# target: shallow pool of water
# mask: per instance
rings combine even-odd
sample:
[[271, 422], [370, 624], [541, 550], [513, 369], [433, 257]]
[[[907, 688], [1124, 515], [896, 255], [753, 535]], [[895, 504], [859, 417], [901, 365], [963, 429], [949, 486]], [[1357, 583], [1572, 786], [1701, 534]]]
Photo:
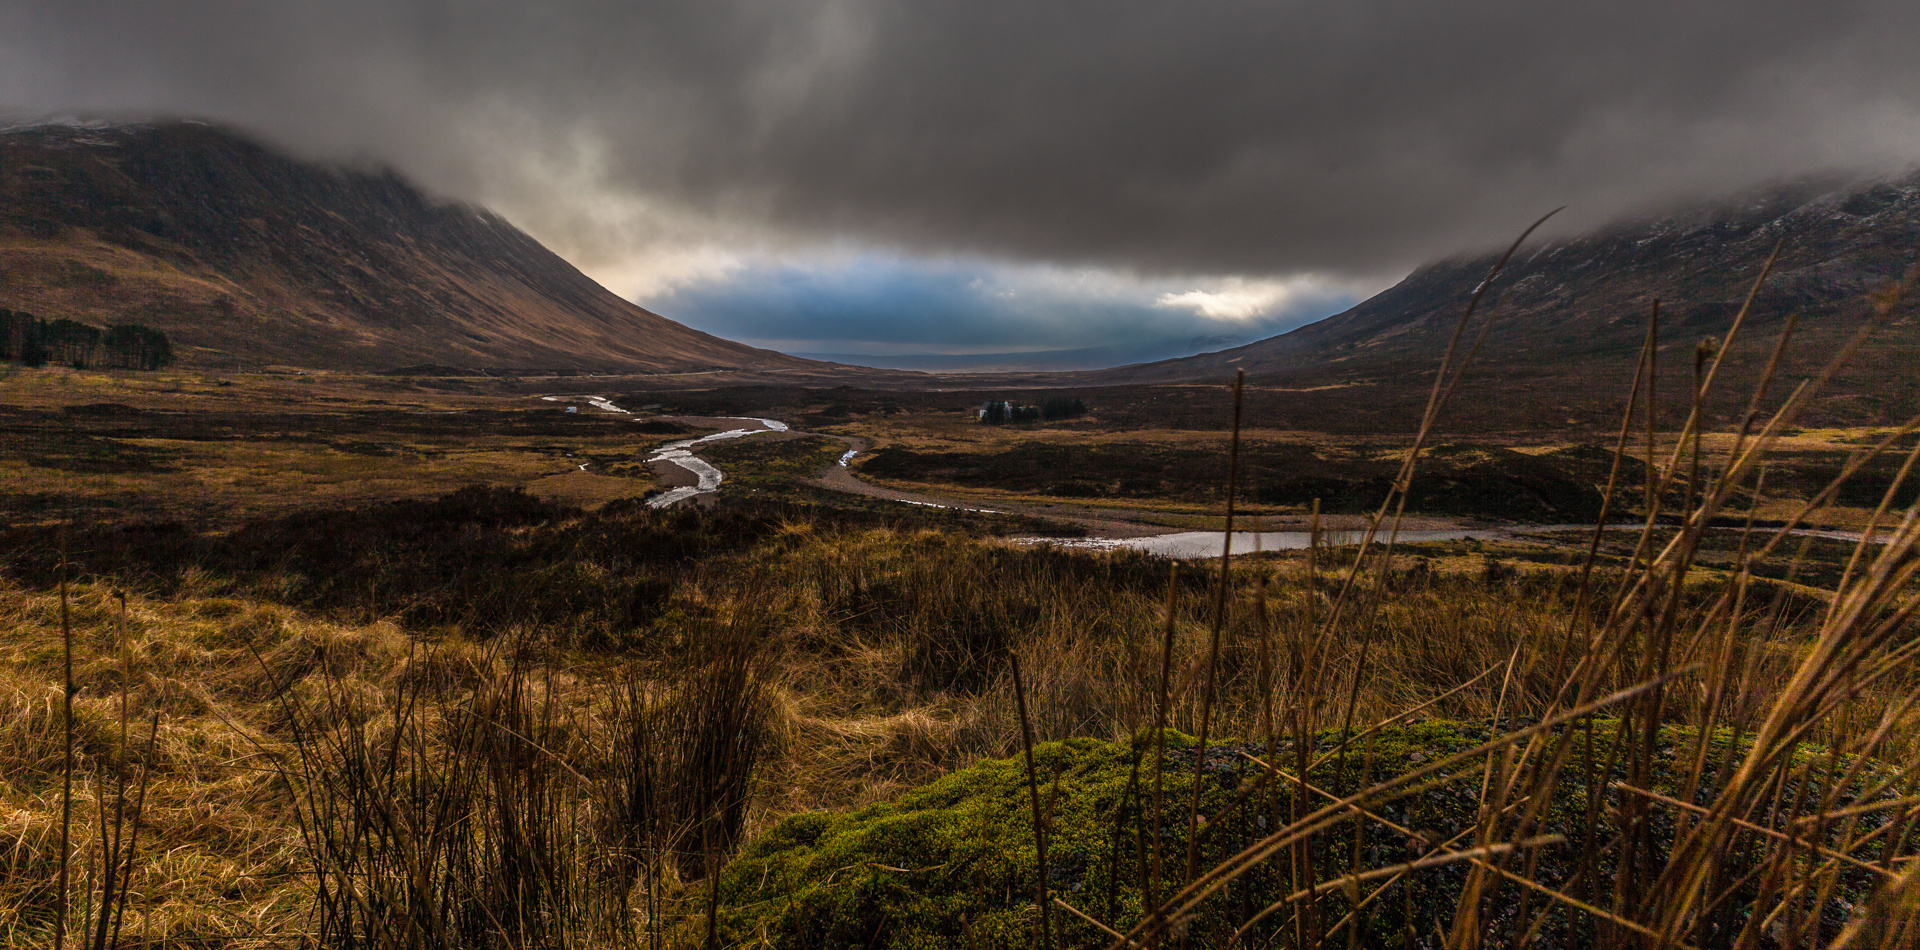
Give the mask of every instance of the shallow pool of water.
[[[1183, 532], [1132, 538], [1090, 538], [1068, 539], [1031, 537], [1014, 539], [1017, 543], [1050, 545], [1093, 550], [1137, 550], [1156, 555], [1177, 558], [1216, 558], [1222, 555], [1224, 533], [1216, 532]], [[1560, 524], [1399, 531], [1397, 542], [1408, 543], [1460, 540], [1507, 540], [1545, 533], [1559, 533], [1565, 539], [1586, 540], [1595, 526]], [[1231, 552], [1236, 555], [1265, 551], [1304, 550], [1311, 543], [1311, 531], [1274, 531], [1233, 533]], [[1789, 532], [1796, 536], [1851, 542], [1861, 541], [1861, 532], [1839, 530], [1802, 528]], [[1322, 531], [1321, 545], [1335, 547], [1359, 544], [1364, 539], [1364, 531]], [[1634, 525], [1610, 525], [1609, 532], [1638, 530]], [[1765, 537], [1776, 529], [1754, 528], [1755, 535]], [[1877, 532], [1874, 543], [1884, 543], [1889, 532]], [[1384, 530], [1376, 534], [1375, 545], [1388, 540]], [[1738, 531], [1730, 528], [1717, 528], [1713, 531]]]
[[[1137, 550], [1161, 556], [1180, 558], [1220, 557], [1225, 535], [1217, 532], [1183, 532], [1136, 538], [1020, 539], [1025, 542], [1098, 550]], [[1312, 534], [1307, 531], [1271, 531], [1267, 532], [1235, 532], [1232, 537], [1232, 554], [1244, 554], [1259, 551], [1302, 550], [1310, 545]], [[1469, 539], [1490, 540], [1507, 538], [1521, 531], [1552, 530], [1568, 526], [1429, 530], [1403, 530], [1397, 535], [1400, 542], [1425, 542]], [[1323, 546], [1346, 546], [1360, 543], [1364, 536], [1363, 531], [1325, 531], [1320, 534]], [[1386, 541], [1386, 532], [1376, 534], [1376, 544]]]

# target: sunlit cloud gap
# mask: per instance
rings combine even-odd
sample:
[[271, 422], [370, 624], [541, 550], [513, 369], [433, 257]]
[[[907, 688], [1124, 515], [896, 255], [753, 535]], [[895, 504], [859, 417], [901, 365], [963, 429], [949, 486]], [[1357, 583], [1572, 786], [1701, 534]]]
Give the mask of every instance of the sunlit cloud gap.
[[1343, 310], [1378, 287], [1312, 275], [1278, 278], [1230, 276], [1148, 277], [1116, 271], [973, 259], [927, 259], [878, 254], [819, 259], [745, 261], [634, 299], [648, 308], [705, 331], [793, 354], [907, 368], [996, 368], [1085, 368], [1207, 352], [1272, 336]]

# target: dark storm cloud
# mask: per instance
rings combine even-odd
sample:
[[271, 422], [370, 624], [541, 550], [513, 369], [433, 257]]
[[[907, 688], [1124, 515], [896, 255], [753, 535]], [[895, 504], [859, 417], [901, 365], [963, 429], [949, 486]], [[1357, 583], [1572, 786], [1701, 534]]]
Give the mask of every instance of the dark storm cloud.
[[385, 159], [445, 191], [493, 203], [575, 256], [617, 245], [795, 246], [819, 239], [1138, 269], [1148, 273], [1384, 274], [1439, 254], [1500, 239], [1548, 206], [1569, 203], [1572, 227], [1672, 198], [1815, 168], [1904, 165], [1920, 157], [1920, 5], [1907, 0], [1717, 2], [1286, 2], [1119, 0], [603, 0], [380, 0], [303, 4], [249, 0], [0, 0], [0, 108], [165, 110], [226, 118], [314, 152]]

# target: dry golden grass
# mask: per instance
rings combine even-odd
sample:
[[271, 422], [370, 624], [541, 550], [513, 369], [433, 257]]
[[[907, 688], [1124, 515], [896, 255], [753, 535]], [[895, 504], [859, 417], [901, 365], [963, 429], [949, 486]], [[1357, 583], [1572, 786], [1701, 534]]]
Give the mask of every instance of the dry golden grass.
[[[931, 532], [854, 531], [796, 522], [749, 551], [714, 563], [674, 597], [679, 607], [626, 655], [566, 652], [520, 674], [552, 698], [582, 744], [554, 750], [596, 786], [606, 773], [602, 739], [616, 728], [607, 683], [633, 667], [662, 669], [715, 625], [752, 623], [770, 660], [773, 737], [744, 830], [750, 836], [792, 812], [873, 802], [983, 757], [1016, 753], [1020, 722], [1007, 661], [1020, 658], [1037, 738], [1124, 737], [1152, 722], [1158, 622], [1165, 607], [1165, 568], [1138, 557], [1018, 549]], [[124, 926], [166, 945], [211, 939], [242, 947], [292, 939], [311, 925], [310, 855], [303, 850], [293, 807], [272, 767], [292, 753], [290, 708], [325, 709], [327, 722], [377, 724], [394, 715], [396, 696], [418, 683], [429, 720], [514, 677], [499, 647], [444, 633], [426, 642], [389, 624], [335, 624], [284, 606], [187, 589], [169, 599], [131, 598], [124, 623], [112, 589], [93, 584], [74, 590], [78, 753], [74, 921], [97, 854], [98, 823], [120, 765], [153, 774]], [[1482, 719], [1542, 708], [1559, 686], [1545, 662], [1506, 682], [1481, 675], [1506, 663], [1519, 645], [1557, 643], [1568, 619], [1569, 573], [1540, 571], [1487, 579], [1484, 559], [1460, 556], [1393, 574], [1395, 593], [1372, 619], [1367, 674], [1354, 697], [1357, 722], [1379, 720], [1442, 698], [1421, 716]], [[59, 607], [56, 593], [10, 587], [0, 594], [0, 706], [0, 830], [10, 914], [0, 925], [8, 946], [44, 946], [51, 850], [59, 816]], [[1299, 642], [1337, 596], [1338, 563], [1292, 556], [1245, 564], [1236, 574], [1231, 616], [1212, 713], [1214, 735], [1258, 736], [1262, 730], [1258, 643]], [[1201, 714], [1211, 599], [1205, 572], [1185, 571], [1176, 600], [1170, 725], [1193, 731]], [[1764, 710], [1805, 642], [1806, 627], [1791, 623], [1746, 647], [1753, 667], [1745, 709]], [[1346, 698], [1337, 690], [1315, 697], [1282, 694], [1282, 703], [1335, 722]], [[135, 676], [127, 693], [131, 752], [118, 741], [122, 634]], [[1323, 660], [1333, 670], [1355, 663], [1356, 641], [1337, 640]], [[700, 894], [672, 886], [670, 913], [695, 913]], [[140, 725], [159, 715], [154, 752], [144, 751]]]
[[[87, 882], [100, 865], [95, 839], [122, 764], [151, 776], [141, 822], [146, 843], [135, 857], [125, 931], [133, 945], [179, 945], [208, 940], [266, 944], [299, 920], [305, 903], [299, 846], [274, 777], [258, 760], [259, 745], [275, 741], [258, 701], [267, 692], [251, 648], [274, 652], [298, 641], [350, 643], [374, 665], [387, 645], [405, 642], [397, 630], [352, 631], [316, 622], [281, 607], [216, 599], [152, 602], [132, 597], [124, 622], [109, 588], [85, 587], [73, 591], [73, 614], [78, 642], [76, 715], [79, 761], [75, 790], [76, 880]], [[58, 596], [12, 588], [1, 598], [8, 630], [5, 677], [0, 682], [0, 705], [7, 706], [0, 742], [0, 808], [5, 814], [7, 910], [0, 918], [0, 938], [13, 947], [46, 946], [46, 916], [55, 902], [49, 884], [60, 813], [59, 645]], [[119, 738], [122, 636], [136, 676], [125, 693], [132, 738], [124, 749]], [[143, 726], [158, 717], [151, 750]]]
[[[57, 369], [0, 371], [0, 402], [49, 414], [113, 404], [156, 415], [137, 419], [141, 426], [186, 437], [116, 436], [112, 448], [158, 460], [151, 464], [119, 465], [111, 457], [92, 465], [52, 464], [19, 450], [0, 456], [0, 474], [12, 496], [65, 500], [43, 504], [42, 519], [64, 518], [63, 505], [88, 511], [230, 522], [304, 507], [354, 505], [443, 494], [475, 482], [524, 487], [542, 497], [589, 508], [656, 488], [654, 473], [639, 461], [669, 437], [628, 431], [606, 419], [564, 434], [515, 434], [509, 424], [497, 432], [463, 420], [462, 413], [558, 413], [560, 407], [528, 397], [418, 390], [392, 380], [362, 377], [80, 372]], [[614, 475], [605, 463], [579, 469], [588, 458], [626, 460]], [[433, 416], [448, 415], [444, 431], [434, 432]], [[59, 443], [57, 430], [37, 437]]]

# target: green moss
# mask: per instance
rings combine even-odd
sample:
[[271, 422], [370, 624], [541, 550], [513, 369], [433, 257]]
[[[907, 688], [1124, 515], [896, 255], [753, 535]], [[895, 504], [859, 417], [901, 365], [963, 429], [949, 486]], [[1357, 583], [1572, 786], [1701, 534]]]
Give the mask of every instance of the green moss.
[[[1024, 944], [1036, 917], [1032, 904], [1036, 863], [1031, 803], [1022, 759], [986, 761], [887, 802], [845, 814], [806, 814], [787, 820], [749, 847], [730, 867], [721, 885], [730, 937], [744, 941], [763, 936], [778, 946], [836, 947], [845, 946], [945, 947], [963, 940], [968, 931], [981, 945]], [[1055, 806], [1056, 835], [1050, 862], [1060, 868], [1085, 868], [1102, 850], [1097, 830], [1127, 789], [1131, 757], [1126, 744], [1076, 740], [1045, 745], [1035, 751], [1044, 800], [1051, 799], [1054, 776], [1062, 787]]]
[[[1037, 862], [1025, 765], [1017, 757], [980, 763], [886, 802], [842, 813], [809, 813], [787, 819], [747, 848], [723, 874], [720, 917], [729, 945], [819, 948], [1026, 947], [1040, 922], [1035, 898]], [[1151, 861], [1151, 736], [1144, 733], [1130, 743], [1081, 739], [1043, 745], [1036, 750], [1040, 798], [1053, 809], [1049, 892], [1115, 927], [1126, 928], [1142, 917], [1142, 882]], [[1226, 741], [1209, 748], [1200, 798], [1203, 828], [1198, 864], [1206, 868], [1276, 830], [1293, 808], [1304, 814], [1327, 803], [1315, 795], [1294, 800], [1275, 784], [1243, 796], [1260, 774], [1247, 746]], [[1431, 722], [1388, 729], [1314, 771], [1313, 784], [1338, 793], [1349, 792], [1478, 744], [1492, 733], [1486, 724]], [[1452, 865], [1411, 874], [1369, 906], [1358, 929], [1362, 947], [1423, 946], [1449, 927], [1466, 866]], [[1478, 817], [1478, 772], [1466, 780], [1430, 785], [1373, 811], [1435, 843], [1470, 831]], [[1234, 927], [1296, 886], [1282, 860], [1261, 865], [1215, 898], [1191, 926], [1189, 946], [1220, 946]], [[1370, 822], [1357, 842], [1350, 823], [1317, 838], [1309, 850], [1322, 880], [1347, 871], [1357, 848], [1363, 869], [1401, 863], [1425, 854], [1425, 843]], [[1579, 772], [1585, 744], [1577, 741], [1573, 761], [1539, 830], [1566, 834], [1570, 843], [1537, 850], [1535, 878], [1560, 887], [1575, 868], [1589, 800]], [[1186, 824], [1194, 773], [1193, 739], [1170, 731], [1161, 834], [1165, 875], [1178, 880], [1187, 850]], [[1535, 903], [1533, 913], [1548, 913], [1547, 945], [1581, 945], [1592, 936], [1590, 922]], [[1067, 946], [1096, 946], [1108, 941], [1084, 922], [1053, 914]], [[1657, 760], [1655, 785], [1663, 787], [1681, 734], [1667, 731]], [[1598, 839], [1611, 840], [1618, 793], [1602, 791]], [[1516, 900], [1489, 908], [1494, 933], [1517, 925]], [[1318, 902], [1323, 926], [1345, 914], [1349, 897], [1341, 892]], [[1653, 810], [1652, 837], [1662, 851], [1672, 837], [1671, 813]], [[1270, 917], [1251, 945], [1262, 945], [1287, 923], [1285, 912]], [[1613, 875], [1607, 857], [1599, 869], [1603, 903]], [[1602, 722], [1594, 730], [1603, 754], [1614, 727]]]

